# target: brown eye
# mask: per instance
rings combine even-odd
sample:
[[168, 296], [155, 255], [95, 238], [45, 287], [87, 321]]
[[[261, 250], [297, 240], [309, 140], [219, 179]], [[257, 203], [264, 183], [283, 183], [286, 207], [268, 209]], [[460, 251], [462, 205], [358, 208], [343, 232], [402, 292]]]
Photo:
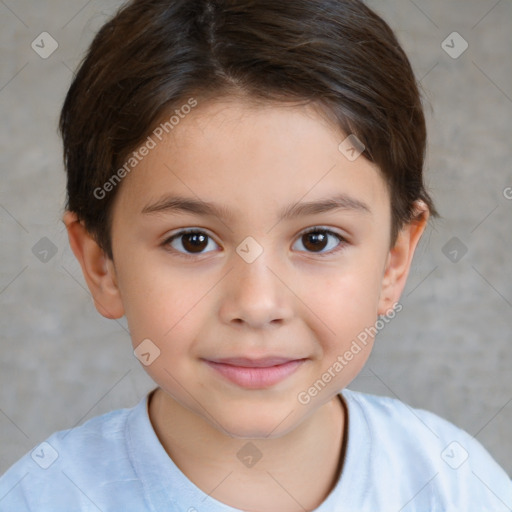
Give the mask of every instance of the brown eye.
[[190, 252], [201, 252], [207, 245], [207, 236], [201, 233], [191, 233], [189, 234], [182, 235], [182, 244], [185, 249]]
[[180, 231], [166, 240], [163, 245], [172, 247], [173, 252], [179, 253], [184, 256], [205, 254], [205, 250], [211, 243], [215, 244], [211, 238], [204, 232], [196, 230], [187, 230], [185, 231]]
[[328, 241], [328, 237], [322, 232], [316, 231], [317, 232], [312, 232], [304, 234], [302, 238], [304, 246], [309, 250], [314, 251], [319, 251], [323, 250], [326, 246]]
[[[347, 243], [343, 237], [337, 233], [330, 230], [318, 227], [315, 227], [306, 232], [302, 233], [299, 240], [306, 250], [306, 252], [317, 254], [320, 256], [327, 256], [336, 252], [344, 248]], [[330, 250], [325, 250], [327, 248]]]

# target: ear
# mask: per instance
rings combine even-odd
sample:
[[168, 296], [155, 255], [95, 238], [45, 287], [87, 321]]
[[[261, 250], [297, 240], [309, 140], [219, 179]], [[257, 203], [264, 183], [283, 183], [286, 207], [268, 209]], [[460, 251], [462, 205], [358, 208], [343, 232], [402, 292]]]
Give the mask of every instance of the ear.
[[390, 251], [388, 255], [383, 277], [378, 309], [378, 315], [384, 315], [392, 309], [394, 304], [398, 302], [405, 286], [415, 250], [427, 224], [429, 216], [429, 212], [428, 208], [423, 201], [416, 201], [416, 210], [412, 221], [404, 226], [401, 230], [394, 246]]
[[63, 216], [63, 222], [65, 223], [71, 248], [81, 266], [83, 274], [93, 299], [96, 308], [101, 315], [110, 319], [116, 319], [124, 316], [124, 310], [117, 282], [113, 261], [107, 256], [74, 213], [66, 211]]

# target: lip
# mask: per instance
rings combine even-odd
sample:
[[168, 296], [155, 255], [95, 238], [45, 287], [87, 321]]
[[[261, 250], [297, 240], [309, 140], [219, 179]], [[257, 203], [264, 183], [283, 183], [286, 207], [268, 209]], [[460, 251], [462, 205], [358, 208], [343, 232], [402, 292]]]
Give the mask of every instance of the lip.
[[294, 373], [307, 359], [294, 359], [279, 357], [267, 357], [262, 359], [239, 358], [231, 358], [215, 360], [204, 360], [207, 365], [231, 382], [241, 387], [249, 389], [262, 389], [270, 387], [282, 381]]
[[261, 368], [274, 366], [283, 364], [291, 361], [300, 360], [295, 358], [274, 356], [269, 356], [261, 358], [255, 358], [239, 357], [229, 358], [215, 359], [209, 360], [216, 363], [226, 364], [239, 367], [252, 367]]

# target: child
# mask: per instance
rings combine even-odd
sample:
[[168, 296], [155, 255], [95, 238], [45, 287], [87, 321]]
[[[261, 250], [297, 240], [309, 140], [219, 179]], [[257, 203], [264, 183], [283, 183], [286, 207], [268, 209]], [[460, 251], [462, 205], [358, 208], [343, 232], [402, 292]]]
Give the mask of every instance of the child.
[[417, 244], [430, 217], [438, 215], [422, 178], [426, 134], [420, 96], [409, 62], [387, 24], [358, 0], [132, 0], [98, 32], [71, 86], [59, 120], [64, 143], [68, 198], [64, 220], [73, 249], [100, 314], [113, 320], [126, 315], [135, 354], [158, 387], [133, 408], [113, 411], [77, 427], [54, 434], [12, 466], [0, 480], [0, 511], [147, 511], [218, 512], [244, 510], [257, 512], [340, 511], [509, 511], [512, 507], [512, 481], [474, 438], [436, 415], [409, 407], [397, 400], [346, 390], [371, 353], [377, 323], [389, 321], [401, 307], [399, 301]]

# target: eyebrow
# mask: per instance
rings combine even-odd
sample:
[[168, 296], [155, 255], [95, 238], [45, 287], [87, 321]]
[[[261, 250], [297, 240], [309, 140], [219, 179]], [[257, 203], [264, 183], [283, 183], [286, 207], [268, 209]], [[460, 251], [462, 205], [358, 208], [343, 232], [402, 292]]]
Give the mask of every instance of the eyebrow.
[[[236, 212], [231, 211], [222, 205], [181, 196], [172, 195], [168, 195], [163, 197], [151, 204], [146, 205], [142, 210], [141, 214], [168, 213], [189, 213], [204, 216], [214, 216], [223, 219], [232, 220], [237, 217]], [[306, 202], [299, 201], [288, 206], [281, 210], [278, 215], [278, 220], [281, 221], [296, 217], [316, 214], [339, 210], [352, 211], [367, 214], [372, 214], [370, 207], [366, 204], [358, 199], [354, 198], [342, 193], [331, 197], [316, 201]]]

